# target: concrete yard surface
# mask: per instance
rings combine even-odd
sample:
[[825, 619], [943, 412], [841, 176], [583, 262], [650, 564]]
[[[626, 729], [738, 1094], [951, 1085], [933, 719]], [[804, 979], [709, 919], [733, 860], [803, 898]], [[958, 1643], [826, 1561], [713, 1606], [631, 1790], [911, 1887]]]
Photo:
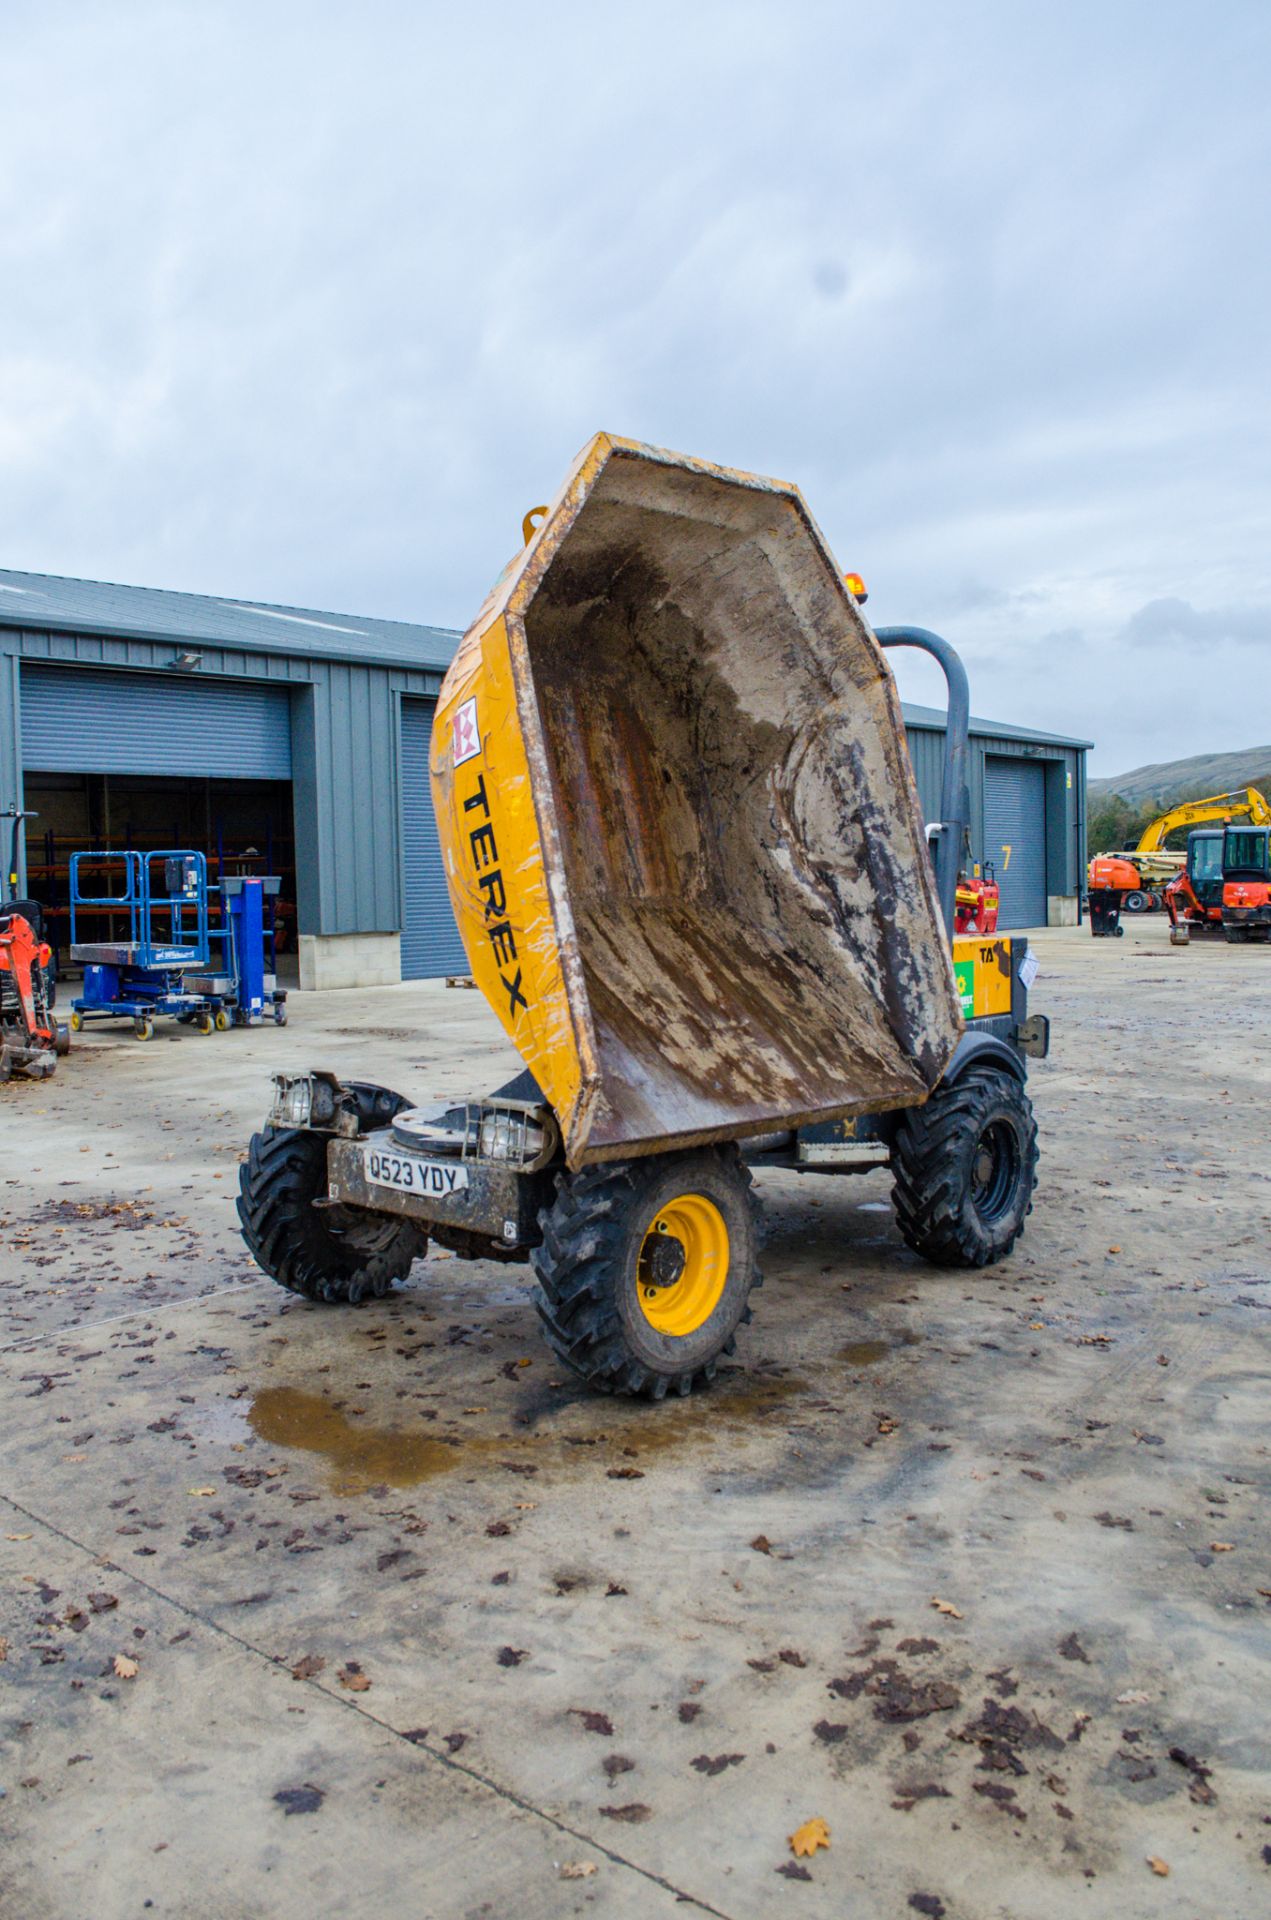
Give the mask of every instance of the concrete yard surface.
[[[261, 1277], [238, 1240], [232, 1204], [239, 1161], [278, 1067], [324, 1066], [438, 1101], [490, 1090], [517, 1064], [479, 995], [434, 984], [291, 998], [292, 1025], [209, 1037], [167, 1026], [148, 1044], [98, 1028], [81, 1037], [52, 1082], [0, 1090], [2, 1338], [0, 1911], [16, 1920], [307, 1920], [314, 1914], [468, 1920], [570, 1915], [1032, 1920], [1242, 1917], [1271, 1906], [1267, 1373], [1271, 1304], [1271, 952], [1204, 941], [1172, 950], [1160, 915], [1111, 943], [1077, 929], [1040, 933], [1033, 1008], [1053, 1017], [1053, 1057], [1032, 1071], [1043, 1153], [1035, 1212], [1014, 1256], [979, 1274], [937, 1272], [906, 1251], [891, 1222], [888, 1177], [763, 1176], [765, 1286], [715, 1390], [662, 1406], [592, 1397], [564, 1378], [539, 1337], [527, 1270], [430, 1254], [392, 1298], [353, 1309], [309, 1306]], [[814, 1817], [826, 1821], [830, 1846], [796, 1860], [787, 1838]]]

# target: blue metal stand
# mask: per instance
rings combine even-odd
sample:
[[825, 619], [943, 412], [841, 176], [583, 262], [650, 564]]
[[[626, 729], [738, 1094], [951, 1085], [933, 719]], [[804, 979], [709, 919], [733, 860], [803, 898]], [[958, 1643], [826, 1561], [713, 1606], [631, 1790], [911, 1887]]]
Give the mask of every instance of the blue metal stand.
[[[144, 853], [128, 850], [74, 853], [70, 863], [71, 957], [84, 965], [84, 992], [72, 1004], [71, 1026], [78, 1031], [87, 1021], [131, 1018], [139, 1038], [152, 1038], [155, 1018], [168, 1015], [207, 1034], [232, 1025], [260, 1025], [267, 1016], [285, 1025], [287, 1000], [265, 962], [264, 896], [279, 889], [278, 878], [225, 878], [220, 885], [221, 925], [211, 926], [206, 856], [190, 850]], [[81, 942], [78, 937], [77, 909], [128, 917], [128, 938]]]

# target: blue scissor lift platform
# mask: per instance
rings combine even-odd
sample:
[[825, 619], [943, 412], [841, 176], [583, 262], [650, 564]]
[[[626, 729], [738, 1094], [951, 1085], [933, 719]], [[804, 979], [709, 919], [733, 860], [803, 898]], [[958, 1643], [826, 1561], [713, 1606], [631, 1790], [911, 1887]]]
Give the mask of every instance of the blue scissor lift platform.
[[[274, 878], [230, 878], [221, 883], [221, 925], [211, 926], [206, 856], [191, 849], [150, 851], [86, 851], [72, 855], [70, 863], [71, 958], [84, 966], [84, 993], [72, 1002], [71, 1026], [78, 1031], [89, 1021], [131, 1018], [138, 1037], [150, 1039], [157, 1016], [170, 1016], [207, 1034], [237, 1024], [260, 1024], [269, 1014], [279, 1025], [286, 1022], [286, 997], [265, 965], [263, 898], [280, 883]], [[127, 937], [80, 942], [76, 915], [86, 909], [128, 922]]]

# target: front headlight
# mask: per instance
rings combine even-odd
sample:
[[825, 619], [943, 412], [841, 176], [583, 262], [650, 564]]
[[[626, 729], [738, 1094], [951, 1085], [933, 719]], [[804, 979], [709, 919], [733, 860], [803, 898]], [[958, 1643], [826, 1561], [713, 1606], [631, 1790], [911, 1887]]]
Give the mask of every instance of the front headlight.
[[313, 1108], [313, 1083], [309, 1077], [294, 1078], [279, 1075], [274, 1077], [274, 1098], [270, 1118], [270, 1126], [281, 1129], [304, 1129], [309, 1126]]
[[542, 1151], [546, 1140], [545, 1130], [524, 1114], [516, 1111], [494, 1110], [483, 1114], [480, 1121], [478, 1153], [482, 1159], [508, 1161], [520, 1164], [535, 1160]]

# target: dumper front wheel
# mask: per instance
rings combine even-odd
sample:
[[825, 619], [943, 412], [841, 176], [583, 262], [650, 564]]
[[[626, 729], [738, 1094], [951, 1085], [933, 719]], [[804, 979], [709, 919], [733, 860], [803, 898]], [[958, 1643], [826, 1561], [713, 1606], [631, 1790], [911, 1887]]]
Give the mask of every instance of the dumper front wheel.
[[300, 1130], [268, 1129], [252, 1137], [246, 1163], [241, 1167], [238, 1211], [244, 1240], [259, 1266], [284, 1288], [318, 1302], [357, 1304], [364, 1298], [384, 1296], [426, 1250], [427, 1237], [408, 1220], [357, 1209], [315, 1206], [327, 1193], [326, 1135]]
[[684, 1395], [713, 1378], [720, 1355], [733, 1351], [737, 1326], [750, 1317], [747, 1297], [760, 1280], [756, 1264], [756, 1210], [747, 1170], [732, 1146], [602, 1165], [558, 1176], [556, 1200], [539, 1214], [544, 1241], [531, 1255], [539, 1287], [536, 1303], [549, 1343], [562, 1362], [597, 1390], [662, 1398], [669, 1393]]
[[1036, 1126], [1026, 1088], [1012, 1075], [999, 1071], [967, 1072], [948, 1088], [938, 1087], [924, 1106], [907, 1112], [898, 1128], [892, 1153], [893, 1197], [897, 1223], [906, 1243], [928, 1261], [947, 1267], [980, 1268], [1003, 1258], [1017, 1241], [1031, 1207], [1037, 1164]]

